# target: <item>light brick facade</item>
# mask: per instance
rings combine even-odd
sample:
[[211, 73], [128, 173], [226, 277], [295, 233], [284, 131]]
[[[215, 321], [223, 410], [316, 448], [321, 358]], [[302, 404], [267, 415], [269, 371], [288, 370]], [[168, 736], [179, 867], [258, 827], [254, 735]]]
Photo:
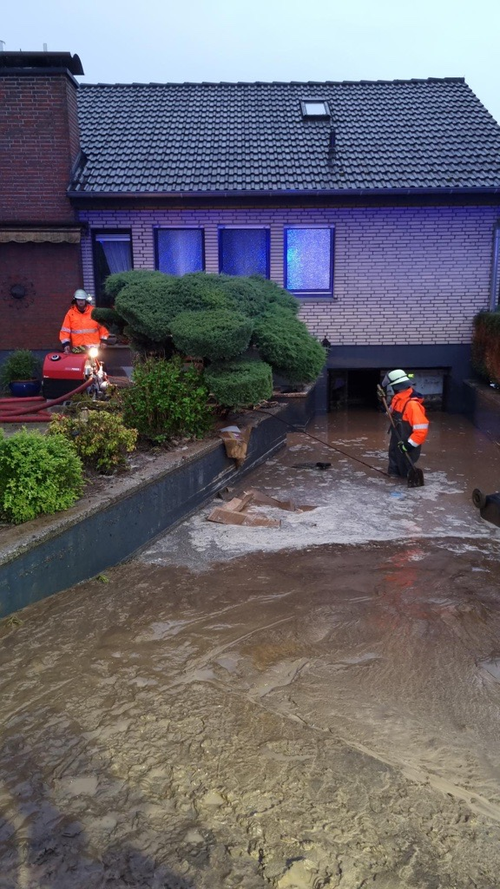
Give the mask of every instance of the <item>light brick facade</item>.
[[301, 316], [313, 334], [321, 339], [326, 335], [332, 344], [461, 344], [470, 342], [473, 316], [480, 310], [488, 307], [494, 229], [500, 219], [500, 209], [486, 206], [446, 207], [423, 206], [408, 208], [389, 207], [262, 209], [174, 209], [83, 211], [79, 217], [90, 226], [82, 245], [85, 287], [94, 293], [91, 230], [131, 229], [134, 268], [154, 268], [154, 226], [199, 226], [204, 229], [206, 272], [219, 272], [218, 225], [262, 225], [270, 228], [270, 266], [272, 279], [283, 285], [284, 229], [288, 226], [333, 226], [335, 231], [334, 246], [334, 298], [302, 299]]

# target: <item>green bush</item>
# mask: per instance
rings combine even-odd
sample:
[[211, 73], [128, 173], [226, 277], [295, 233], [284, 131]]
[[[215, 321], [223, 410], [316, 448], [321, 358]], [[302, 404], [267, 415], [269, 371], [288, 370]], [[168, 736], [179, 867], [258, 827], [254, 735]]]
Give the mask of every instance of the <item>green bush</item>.
[[70, 507], [81, 495], [83, 488], [82, 464], [72, 444], [60, 436], [54, 438], [35, 432], [28, 432], [24, 429], [8, 437], [0, 437], [0, 513], [3, 519], [14, 524], [19, 524], [30, 520], [42, 514], [51, 514]]
[[[125, 273], [120, 277], [120, 281], [128, 274], [125, 285], [120, 289], [115, 298], [115, 310], [124, 320], [133, 337], [137, 335], [150, 341], [153, 348], [168, 338], [170, 334], [170, 323], [177, 307], [176, 284], [177, 278], [157, 272], [138, 271]], [[111, 276], [107, 280], [107, 284], [112, 281], [115, 276]]]
[[246, 277], [223, 275], [219, 275], [218, 279], [223, 292], [236, 310], [253, 318], [258, 316], [275, 304], [289, 310], [293, 315], [297, 314], [299, 307], [297, 300], [288, 292], [272, 281], [257, 275]]
[[123, 392], [124, 418], [126, 423], [138, 429], [140, 436], [157, 444], [163, 444], [172, 438], [180, 436], [185, 437], [202, 438], [213, 424], [213, 412], [208, 402], [209, 394], [204, 382], [202, 374], [194, 368], [186, 368], [178, 355], [169, 361], [152, 358], [147, 359], [136, 366], [133, 372], [133, 386]]
[[172, 322], [171, 327], [174, 344], [177, 349], [185, 355], [200, 356], [211, 361], [233, 358], [245, 351], [248, 347], [253, 330], [253, 323], [251, 319], [240, 313], [224, 309], [198, 311], [186, 311], [179, 314]]
[[13, 381], [39, 379], [41, 374], [42, 363], [38, 357], [31, 351], [27, 349], [21, 349], [10, 352], [0, 367], [0, 389], [3, 390], [7, 389], [9, 383]]
[[315, 380], [323, 368], [326, 358], [325, 349], [308, 331], [299, 319], [291, 315], [289, 311], [279, 306], [274, 306], [256, 321], [253, 340], [263, 360], [269, 362], [276, 373], [293, 383], [306, 383]]
[[140, 282], [147, 288], [150, 281], [165, 277], [161, 272], [149, 270], [145, 270], [138, 269], [113, 274], [107, 277], [104, 284], [104, 288], [105, 294], [110, 305], [114, 305], [118, 293], [127, 285]]
[[125, 428], [123, 420], [118, 414], [105, 411], [90, 411], [83, 408], [77, 417], [58, 414], [53, 416], [48, 431], [49, 435], [62, 436], [71, 443], [85, 466], [109, 475], [113, 470], [127, 467], [126, 454], [134, 450], [138, 435], [137, 429]]
[[121, 315], [114, 309], [109, 307], [97, 307], [92, 310], [92, 318], [107, 328], [111, 335], [122, 336], [124, 331], [125, 322]]
[[206, 381], [218, 403], [225, 406], [238, 408], [252, 406], [271, 397], [273, 388], [272, 373], [272, 368], [264, 362], [257, 359], [243, 358], [212, 365], [206, 369], [205, 374]]
[[[177, 352], [198, 357], [206, 361], [216, 363], [243, 358], [250, 345], [256, 345], [263, 361], [271, 366], [273, 371], [294, 384], [309, 383], [317, 377], [325, 362], [325, 351], [298, 318], [298, 302], [293, 296], [274, 282], [258, 276], [246, 277], [197, 273], [176, 277], [156, 272], [136, 271], [109, 277], [106, 285], [115, 296], [115, 307], [126, 323], [124, 333], [130, 337], [131, 346], [141, 355], [169, 358]], [[269, 388], [262, 378], [256, 385], [259, 391]], [[244, 373], [243, 390], [246, 398], [253, 391], [248, 389]], [[224, 384], [225, 404], [231, 387]], [[224, 370], [220, 368], [211, 372], [214, 379]], [[235, 405], [243, 404], [241, 392]], [[249, 401], [263, 400], [255, 394]], [[233, 390], [238, 393], [238, 383]]]

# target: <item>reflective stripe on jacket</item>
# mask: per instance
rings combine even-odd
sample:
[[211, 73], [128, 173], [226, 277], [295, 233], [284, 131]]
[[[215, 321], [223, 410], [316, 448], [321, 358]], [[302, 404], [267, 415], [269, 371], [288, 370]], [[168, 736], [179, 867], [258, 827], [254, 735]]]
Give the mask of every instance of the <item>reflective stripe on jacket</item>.
[[80, 346], [99, 345], [101, 339], [107, 339], [110, 332], [91, 317], [92, 310], [92, 306], [87, 305], [84, 312], [80, 312], [76, 306], [72, 306], [67, 312], [63, 321], [59, 336], [61, 343], [70, 343], [72, 347]]
[[421, 446], [424, 442], [427, 436], [429, 424], [423, 403], [423, 399], [411, 388], [395, 394], [391, 402], [390, 409], [396, 424], [400, 429], [401, 437], [411, 445], [415, 447]]

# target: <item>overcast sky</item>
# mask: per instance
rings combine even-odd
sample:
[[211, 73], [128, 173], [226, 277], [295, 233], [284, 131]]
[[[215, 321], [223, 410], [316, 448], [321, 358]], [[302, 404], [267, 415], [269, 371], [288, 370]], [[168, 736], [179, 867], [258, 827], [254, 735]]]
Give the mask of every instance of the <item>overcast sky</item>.
[[37, 50], [68, 51], [79, 55], [86, 75], [77, 79], [85, 83], [214, 81], [367, 80], [462, 76], [490, 112], [500, 123], [500, 0], [316, 0], [122, 0], [108, 3], [103, 0], [3, 0], [0, 16], [0, 37], [6, 50]]

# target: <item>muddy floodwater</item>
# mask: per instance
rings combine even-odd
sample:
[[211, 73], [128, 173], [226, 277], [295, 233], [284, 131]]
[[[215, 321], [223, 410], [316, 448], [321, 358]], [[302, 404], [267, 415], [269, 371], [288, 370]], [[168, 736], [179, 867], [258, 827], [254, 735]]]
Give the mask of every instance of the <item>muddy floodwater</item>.
[[[100, 577], [25, 609], [0, 623], [0, 717], [2, 728], [0, 764], [0, 889], [87, 889], [129, 887], [160, 889], [322, 889], [411, 889], [495, 889], [500, 886], [500, 529], [484, 521], [470, 500], [473, 487], [490, 494], [500, 488], [500, 448], [461, 417], [431, 414], [432, 431], [420, 463], [426, 486], [413, 490], [375, 470], [386, 470], [387, 422], [377, 412], [351, 412], [318, 419], [307, 432], [364, 461], [360, 464], [300, 433], [289, 434], [288, 447], [246, 478], [243, 485], [315, 509], [294, 513], [263, 506], [257, 511], [282, 523], [276, 528], [223, 526], [206, 521], [215, 501], [135, 557]], [[325, 471], [313, 468], [318, 461], [332, 463]]]

